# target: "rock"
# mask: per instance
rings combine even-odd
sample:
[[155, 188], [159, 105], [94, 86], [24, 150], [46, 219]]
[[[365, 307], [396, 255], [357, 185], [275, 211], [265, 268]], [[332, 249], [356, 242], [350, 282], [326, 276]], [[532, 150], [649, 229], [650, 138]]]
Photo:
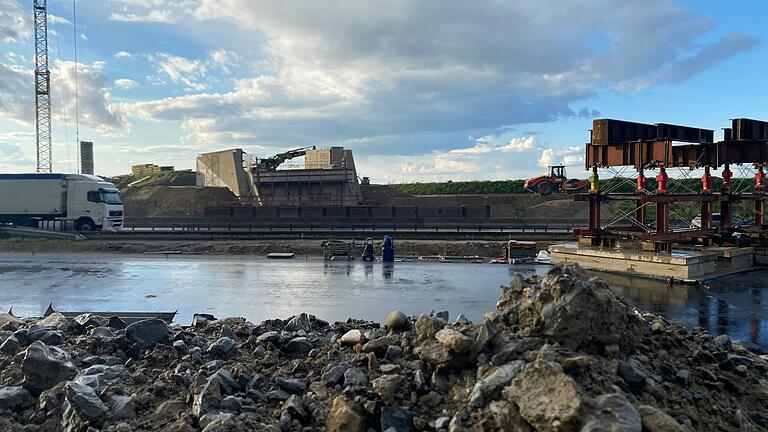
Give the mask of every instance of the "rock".
[[345, 345], [354, 345], [362, 343], [363, 337], [362, 332], [356, 329], [352, 329], [345, 333], [339, 340], [340, 345], [344, 346]]
[[211, 314], [201, 313], [194, 313], [192, 321], [192, 326], [197, 328], [204, 327], [209, 323], [217, 320], [215, 316]]
[[365, 419], [350, 403], [344, 396], [337, 396], [333, 401], [330, 411], [326, 420], [326, 429], [330, 432], [363, 432], [365, 429]]
[[468, 320], [464, 314], [460, 313], [454, 322], [454, 324], [459, 325], [467, 325], [472, 323], [469, 319]]
[[640, 405], [638, 409], [642, 422], [643, 429], [649, 432], [685, 432], [687, 429], [682, 426], [674, 419], [665, 413], [654, 407], [649, 405]]
[[114, 338], [114, 334], [109, 327], [97, 327], [92, 329], [89, 333], [90, 337], [99, 339], [105, 341]]
[[666, 325], [663, 320], [659, 319], [656, 320], [655, 319], [651, 325], [651, 330], [655, 333], [660, 333], [666, 331]]
[[404, 350], [400, 347], [395, 345], [391, 345], [387, 347], [387, 350], [384, 356], [386, 360], [390, 361], [394, 361], [401, 357]]
[[60, 345], [64, 340], [64, 333], [55, 327], [40, 327], [38, 328], [33, 328], [28, 331], [26, 337], [26, 342], [31, 343], [37, 341], [43, 342], [47, 345]]
[[107, 325], [109, 321], [107, 318], [92, 314], [93, 313], [86, 313], [76, 316], [73, 320], [74, 324], [84, 329], [91, 327], [98, 327]]
[[219, 406], [222, 410], [238, 413], [242, 410], [242, 404], [238, 398], [230, 395], [223, 398]]
[[62, 381], [53, 387], [41, 393], [38, 398], [39, 408], [45, 411], [49, 411], [60, 406], [63, 400], [64, 394], [64, 387], [67, 381]]
[[64, 331], [69, 328], [69, 322], [66, 317], [62, 314], [58, 312], [54, 312], [36, 323], [37, 326], [44, 327], [54, 327], [60, 330]]
[[283, 432], [289, 432], [291, 429], [292, 418], [289, 412], [285, 411], [282, 411], [280, 416], [279, 421], [280, 430]]
[[109, 408], [112, 418], [119, 420], [133, 420], [136, 416], [136, 408], [132, 397], [119, 395], [111, 395], [108, 401]]
[[404, 386], [405, 380], [401, 375], [384, 375], [373, 380], [372, 383], [373, 390], [378, 394], [385, 403], [389, 404], [393, 404], [397, 393]]
[[465, 353], [471, 351], [473, 344], [473, 340], [455, 329], [445, 328], [436, 333], [435, 338], [449, 351], [460, 353]]
[[499, 333], [497, 326], [490, 320], [485, 320], [481, 326], [477, 336], [474, 343], [473, 349], [473, 353], [477, 354], [483, 350], [490, 345], [492, 345], [494, 340]]
[[521, 290], [505, 289], [497, 306], [496, 318], [501, 322], [509, 323], [524, 336], [543, 336], [574, 350], [582, 349], [588, 352], [601, 352], [606, 345], [618, 344], [623, 352], [629, 350], [641, 339], [641, 321], [633, 312], [631, 307], [614, 293], [604, 282], [596, 278], [590, 279], [581, 267], [576, 264], [566, 264], [556, 266], [542, 277], [538, 286], [525, 287]]
[[427, 377], [425, 373], [421, 370], [417, 370], [414, 374], [413, 382], [416, 390], [419, 391], [425, 389], [427, 384]]
[[6, 387], [0, 388], [0, 409], [15, 410], [22, 410], [35, 405], [35, 399], [29, 391], [23, 387], [19, 386], [12, 386], [10, 387]]
[[717, 336], [713, 339], [713, 343], [717, 346], [723, 349], [730, 349], [732, 344], [731, 341], [730, 337], [726, 334], [722, 334], [722, 335]]
[[52, 387], [62, 381], [72, 378], [75, 374], [76, 370], [74, 366], [70, 361], [68, 354], [62, 350], [56, 347], [50, 347], [40, 341], [36, 341], [29, 346], [26, 350], [22, 362], [22, 371], [24, 378], [22, 385], [34, 394], [38, 394], [43, 391]]
[[365, 343], [362, 347], [362, 352], [367, 353], [374, 353], [378, 357], [384, 357], [390, 346], [400, 343], [398, 337], [386, 336], [385, 337], [377, 338], [369, 341]]
[[641, 417], [637, 410], [632, 403], [628, 401], [624, 395], [620, 393], [599, 395], [594, 401], [594, 407], [591, 411], [593, 418], [588, 421], [581, 430], [583, 432], [601, 432], [605, 431], [626, 432], [641, 432], [642, 428]]
[[440, 331], [445, 326], [446, 322], [440, 318], [422, 314], [417, 320], [415, 324], [415, 332], [418, 340], [422, 341], [433, 338], [439, 330]]
[[559, 365], [542, 360], [538, 360], [526, 366], [503, 391], [505, 398], [518, 406], [521, 416], [532, 426], [538, 430], [569, 430], [575, 428], [584, 409], [584, 405], [576, 384], [571, 377], [563, 373]]
[[405, 313], [398, 310], [396, 310], [389, 313], [386, 318], [384, 322], [386, 327], [392, 330], [407, 330], [410, 324], [408, 318]]
[[282, 389], [291, 393], [301, 393], [307, 390], [308, 384], [306, 380], [302, 379], [287, 379], [279, 377], [275, 379], [275, 384]]
[[221, 337], [216, 341], [209, 346], [206, 352], [214, 356], [221, 357], [226, 357], [236, 349], [236, 342], [232, 339], [228, 337]]
[[305, 419], [307, 416], [304, 406], [303, 399], [299, 396], [294, 394], [289, 397], [286, 401], [283, 406], [283, 410], [289, 412], [291, 416], [301, 419]]
[[676, 374], [675, 378], [679, 381], [685, 384], [687, 384], [690, 377], [690, 371], [686, 369], [680, 369]]
[[515, 360], [500, 367], [476, 383], [471, 392], [469, 402], [469, 406], [473, 408], [480, 408], [485, 402], [485, 400], [492, 398], [494, 394], [510, 383], [525, 366], [525, 362], [521, 360]]
[[269, 331], [260, 335], [256, 338], [257, 342], [262, 343], [267, 343], [278, 344], [280, 340], [279, 332], [275, 331]]
[[637, 394], [641, 392], [645, 384], [647, 377], [647, 375], [627, 361], [619, 360], [617, 370], [618, 375], [627, 383], [627, 385], [632, 392]]
[[108, 327], [115, 330], [121, 330], [127, 328], [128, 324], [123, 320], [117, 316], [111, 316], [108, 320]]
[[347, 363], [342, 363], [329, 369], [322, 375], [322, 379], [327, 385], [332, 386], [337, 384], [344, 377], [344, 373], [352, 366]]
[[82, 371], [75, 377], [73, 381], [79, 384], [86, 385], [92, 388], [99, 394], [105, 386], [118, 384], [121, 380], [131, 375], [126, 367], [122, 365], [109, 366], [103, 365], [94, 365]]
[[198, 418], [209, 412], [219, 406], [223, 398], [218, 378], [212, 375], [197, 391], [193, 401], [192, 410], [192, 414]]
[[21, 346], [19, 341], [15, 336], [10, 336], [4, 340], [2, 344], [0, 344], [0, 353], [7, 355], [15, 355], [20, 350]]
[[155, 318], [138, 321], [133, 323], [125, 329], [125, 333], [129, 340], [134, 341], [140, 348], [147, 348], [158, 344], [162, 344], [166, 345], [170, 343], [170, 336], [171, 332], [167, 324], [162, 320]]
[[399, 365], [395, 364], [382, 364], [379, 368], [382, 374], [393, 374], [397, 372], [401, 369]]
[[415, 417], [415, 414], [396, 407], [388, 406], [384, 406], [381, 410], [381, 430], [385, 431], [393, 429], [397, 432], [410, 432], [414, 430], [414, 426], [413, 421]]
[[308, 315], [306, 313], [302, 313], [292, 318], [283, 329], [284, 331], [293, 332], [297, 332], [300, 330], [304, 330], [305, 332], [309, 332], [312, 330]]
[[439, 430], [448, 428], [452, 417], [444, 416], [435, 420], [435, 429]]
[[502, 431], [517, 432], [530, 432], [533, 430], [529, 424], [522, 418], [516, 408], [510, 403], [504, 400], [490, 402], [488, 410], [493, 418], [497, 428]]
[[282, 351], [288, 355], [305, 355], [309, 353], [313, 348], [313, 346], [306, 337], [299, 337], [292, 339], [281, 348]]
[[352, 367], [345, 371], [344, 376], [344, 385], [347, 386], [360, 387], [368, 385], [368, 381], [366, 373], [360, 368]]
[[240, 391], [240, 386], [227, 369], [220, 369], [210, 376], [210, 380], [211, 379], [218, 381], [220, 388], [221, 393], [224, 395], [232, 395], [239, 391]]
[[109, 409], [101, 400], [92, 388], [84, 385], [73, 382], [68, 382], [64, 388], [64, 395], [65, 401], [79, 413], [90, 419], [100, 418], [106, 415]]

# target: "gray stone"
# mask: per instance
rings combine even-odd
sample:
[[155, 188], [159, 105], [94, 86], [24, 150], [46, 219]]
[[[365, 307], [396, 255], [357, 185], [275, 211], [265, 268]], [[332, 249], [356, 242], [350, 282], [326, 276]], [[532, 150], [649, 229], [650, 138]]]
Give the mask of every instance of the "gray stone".
[[414, 385], [417, 391], [423, 390], [426, 388], [427, 382], [427, 377], [425, 373], [421, 370], [417, 370], [414, 375], [414, 380], [413, 378]]
[[192, 413], [198, 418], [218, 407], [222, 400], [222, 395], [219, 380], [212, 375], [197, 391], [194, 398], [192, 408]]
[[44, 327], [54, 327], [60, 330], [67, 330], [69, 327], [69, 323], [66, 317], [62, 314], [58, 312], [54, 312], [36, 323], [37, 326]]
[[642, 422], [643, 430], [650, 432], [685, 432], [687, 428], [685, 428], [669, 415], [654, 407], [649, 405], [640, 405], [638, 409]]
[[427, 340], [433, 338], [437, 332], [441, 330], [445, 326], [446, 322], [440, 318], [430, 316], [422, 314], [417, 320], [415, 324], [415, 332], [418, 340]]
[[157, 344], [169, 344], [171, 331], [167, 324], [162, 320], [154, 318], [136, 322], [131, 324], [125, 329], [126, 335], [129, 339], [143, 348], [151, 347]]
[[114, 334], [109, 327], [95, 327], [90, 332], [91, 337], [103, 340], [109, 340], [114, 338]]
[[731, 345], [732, 345], [730, 337], [726, 334], [725, 334], [717, 336], [713, 339], [713, 343], [717, 346], [724, 349], [730, 349]]
[[384, 402], [390, 404], [394, 403], [397, 392], [404, 387], [405, 379], [399, 375], [384, 375], [378, 378], [377, 378], [372, 381], [372, 386], [374, 390], [381, 398]]
[[260, 335], [256, 338], [257, 342], [261, 343], [265, 343], [269, 342], [274, 344], [278, 344], [280, 340], [279, 332], [275, 331], [269, 331]]
[[344, 376], [344, 386], [351, 386], [355, 387], [360, 386], [367, 386], [368, 382], [367, 376], [365, 372], [360, 368], [352, 367], [345, 371]]
[[136, 408], [132, 396], [112, 395], [109, 399], [108, 404], [112, 418], [119, 420], [130, 420], [136, 418]]
[[626, 382], [630, 390], [634, 393], [640, 393], [644, 386], [647, 378], [646, 374], [627, 361], [619, 360], [617, 370], [618, 375]]
[[307, 417], [307, 414], [304, 407], [303, 399], [299, 396], [294, 394], [290, 396], [283, 406], [283, 410], [289, 412], [291, 416], [296, 418], [303, 419]]
[[488, 406], [488, 410], [493, 418], [499, 431], [504, 431], [529, 432], [533, 431], [532, 427], [521, 417], [517, 409], [509, 402], [502, 399], [502, 400], [490, 402]]
[[385, 324], [387, 328], [394, 330], [407, 330], [410, 325], [408, 318], [405, 313], [398, 310], [396, 310], [389, 313], [385, 319]]
[[81, 414], [90, 419], [100, 418], [106, 415], [109, 409], [101, 400], [96, 393], [91, 387], [73, 382], [68, 382], [64, 388], [64, 399]]
[[384, 406], [381, 410], [381, 430], [386, 431], [393, 427], [396, 432], [410, 432], [414, 430], [413, 420], [416, 416], [415, 414], [396, 407], [388, 406]]
[[469, 406], [473, 408], [478, 408], [484, 405], [486, 398], [492, 397], [496, 393], [509, 384], [525, 366], [525, 362], [521, 360], [515, 360], [500, 367], [476, 383], [471, 392], [469, 402]]
[[0, 353], [7, 355], [14, 355], [20, 350], [21, 346], [19, 341], [15, 336], [10, 336], [4, 340], [2, 344], [0, 344]]
[[322, 379], [326, 385], [331, 386], [336, 385], [343, 378], [346, 371], [351, 368], [351, 365], [347, 363], [342, 363], [333, 367], [328, 370], [322, 375]]
[[444, 416], [435, 420], [435, 429], [439, 430], [442, 429], [447, 429], [450, 423], [452, 417]]
[[345, 345], [354, 345], [362, 343], [363, 339], [362, 331], [355, 329], [350, 330], [340, 337], [339, 341], [340, 345], [344, 346]]
[[233, 412], [238, 413], [242, 410], [242, 404], [238, 398], [230, 395], [226, 397], [222, 400], [220, 404], [220, 408], [224, 410]]
[[40, 341], [48, 345], [60, 345], [64, 340], [64, 336], [63, 332], [55, 327], [42, 327], [34, 328], [34, 327], [28, 331], [26, 337], [26, 342], [31, 343], [36, 341]]
[[291, 355], [305, 355], [310, 352], [313, 348], [313, 346], [306, 337], [299, 337], [292, 339], [281, 348], [284, 353]]
[[599, 395], [594, 401], [594, 409], [591, 410], [592, 417], [584, 426], [581, 430], [583, 432], [602, 432], [606, 431], [617, 432], [641, 432], [642, 428], [642, 424], [640, 415], [638, 411], [624, 395], [620, 393]]
[[182, 340], [178, 340], [173, 342], [172, 346], [179, 351], [183, 352], [188, 350], [187, 344]]
[[471, 324], [471, 322], [469, 319], [468, 320], [464, 314], [460, 313], [454, 322], [454, 324], [460, 325], [464, 325]]
[[311, 332], [311, 326], [308, 315], [305, 313], [301, 313], [290, 320], [284, 327], [284, 331], [293, 332], [298, 332], [299, 330], [303, 330], [306, 332]]
[[275, 384], [282, 389], [291, 393], [300, 393], [306, 391], [308, 384], [306, 380], [302, 379], [287, 379], [279, 377], [275, 379]]
[[226, 337], [222, 337], [213, 343], [208, 347], [207, 352], [213, 356], [224, 357], [228, 355], [233, 352], [236, 348], [236, 343], [233, 339]]
[[228, 370], [223, 368], [218, 370], [209, 377], [219, 382], [220, 388], [221, 393], [225, 395], [232, 395], [236, 393], [240, 390], [240, 386]]
[[121, 380], [130, 375], [130, 373], [126, 367], [122, 365], [109, 366], [103, 365], [94, 365], [82, 371], [72, 380], [77, 383], [89, 386], [99, 393], [108, 385], [113, 385], [118, 384]]
[[689, 379], [690, 375], [690, 371], [686, 369], [680, 369], [676, 374], [676, 379], [684, 383], [687, 383]]
[[79, 326], [86, 328], [89, 327], [98, 327], [102, 326], [107, 325], [109, 321], [107, 318], [89, 313], [77, 315], [72, 321]]
[[497, 327], [493, 322], [489, 320], [485, 320], [481, 326], [477, 336], [474, 342], [473, 353], [477, 354], [487, 347], [492, 344], [499, 332]]
[[282, 411], [280, 415], [279, 421], [279, 425], [281, 432], [287, 432], [291, 431], [291, 428], [292, 418], [289, 412], [285, 411]]
[[390, 361], [394, 361], [401, 357], [403, 352], [403, 349], [399, 346], [393, 345], [388, 346], [388, 347], [384, 357], [386, 359]]
[[36, 341], [26, 349], [22, 363], [22, 371], [24, 378], [22, 385], [34, 394], [38, 394], [62, 381], [69, 379], [75, 375], [76, 371], [74, 366], [70, 361], [68, 354], [62, 350], [56, 347], [50, 347], [40, 341]]
[[0, 388], [0, 409], [18, 410], [22, 410], [32, 406], [35, 404], [35, 399], [29, 391], [23, 387], [19, 386], [13, 386], [7, 387]]

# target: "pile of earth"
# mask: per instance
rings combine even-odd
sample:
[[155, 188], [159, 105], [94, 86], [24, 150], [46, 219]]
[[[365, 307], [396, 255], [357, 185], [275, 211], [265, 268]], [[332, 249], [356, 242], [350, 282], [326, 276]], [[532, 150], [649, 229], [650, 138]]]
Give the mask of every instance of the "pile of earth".
[[306, 314], [252, 324], [242, 319], [196, 315], [191, 327], [169, 326], [158, 320], [145, 320], [127, 325], [117, 318], [82, 315], [70, 321], [58, 313], [41, 320], [2, 316], [0, 355], [0, 430], [80, 431], [93, 430], [243, 431], [258, 430], [303, 431], [611, 431], [760, 430], [768, 427], [768, 361], [759, 347], [732, 342], [725, 336], [713, 337], [700, 328], [690, 330], [650, 314], [634, 311], [599, 280], [591, 279], [577, 266], [556, 267], [544, 276], [527, 279], [518, 276], [503, 290], [496, 310], [476, 325], [459, 316], [450, 322], [446, 313], [434, 313], [413, 319], [395, 310], [380, 324], [352, 319], [331, 324]]
[[233, 205], [237, 202], [237, 197], [226, 187], [169, 186], [168, 186], [146, 186], [129, 188], [122, 193], [127, 218], [144, 217], [176, 217], [195, 216], [200, 217], [204, 216], [206, 207]]

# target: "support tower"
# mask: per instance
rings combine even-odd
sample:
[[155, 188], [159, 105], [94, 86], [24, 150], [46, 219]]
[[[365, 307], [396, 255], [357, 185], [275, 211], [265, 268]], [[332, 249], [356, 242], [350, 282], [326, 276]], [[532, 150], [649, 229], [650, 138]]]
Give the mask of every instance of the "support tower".
[[51, 112], [50, 89], [50, 73], [48, 69], [47, 18], [47, 0], [33, 0], [35, 48], [35, 92], [36, 114], [36, 139], [37, 161], [37, 173], [52, 173]]

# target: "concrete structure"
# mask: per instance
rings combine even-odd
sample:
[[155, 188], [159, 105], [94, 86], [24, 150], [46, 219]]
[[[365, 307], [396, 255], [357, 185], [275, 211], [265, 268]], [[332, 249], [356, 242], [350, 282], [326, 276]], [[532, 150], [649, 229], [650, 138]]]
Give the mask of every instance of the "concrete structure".
[[699, 250], [679, 250], [668, 253], [661, 253], [631, 249], [603, 248], [572, 244], [560, 244], [549, 247], [552, 263], [575, 262], [586, 269], [661, 277], [671, 276], [677, 279], [704, 279], [750, 269], [753, 264], [753, 249], [749, 247], [745, 248], [729, 247], [716, 247]]
[[230, 149], [216, 152], [205, 153], [198, 156], [196, 162], [197, 180], [196, 182], [197, 186], [213, 187], [227, 187], [239, 198], [249, 200], [254, 196], [253, 185], [243, 166], [243, 155], [244, 153], [242, 149]]
[[132, 176], [143, 176], [155, 173], [171, 171], [174, 171], [174, 166], [159, 166], [155, 164], [141, 164], [137, 165], [132, 165]]
[[84, 141], [80, 141], [80, 148], [81, 174], [87, 174], [94, 175], [94, 161], [93, 146], [93, 142]]
[[358, 205], [363, 201], [353, 158], [352, 151], [337, 147], [306, 151], [304, 169], [288, 169], [266, 170], [255, 165], [250, 167], [250, 173], [252, 177], [258, 202], [262, 205], [297, 206], [351, 206]]

